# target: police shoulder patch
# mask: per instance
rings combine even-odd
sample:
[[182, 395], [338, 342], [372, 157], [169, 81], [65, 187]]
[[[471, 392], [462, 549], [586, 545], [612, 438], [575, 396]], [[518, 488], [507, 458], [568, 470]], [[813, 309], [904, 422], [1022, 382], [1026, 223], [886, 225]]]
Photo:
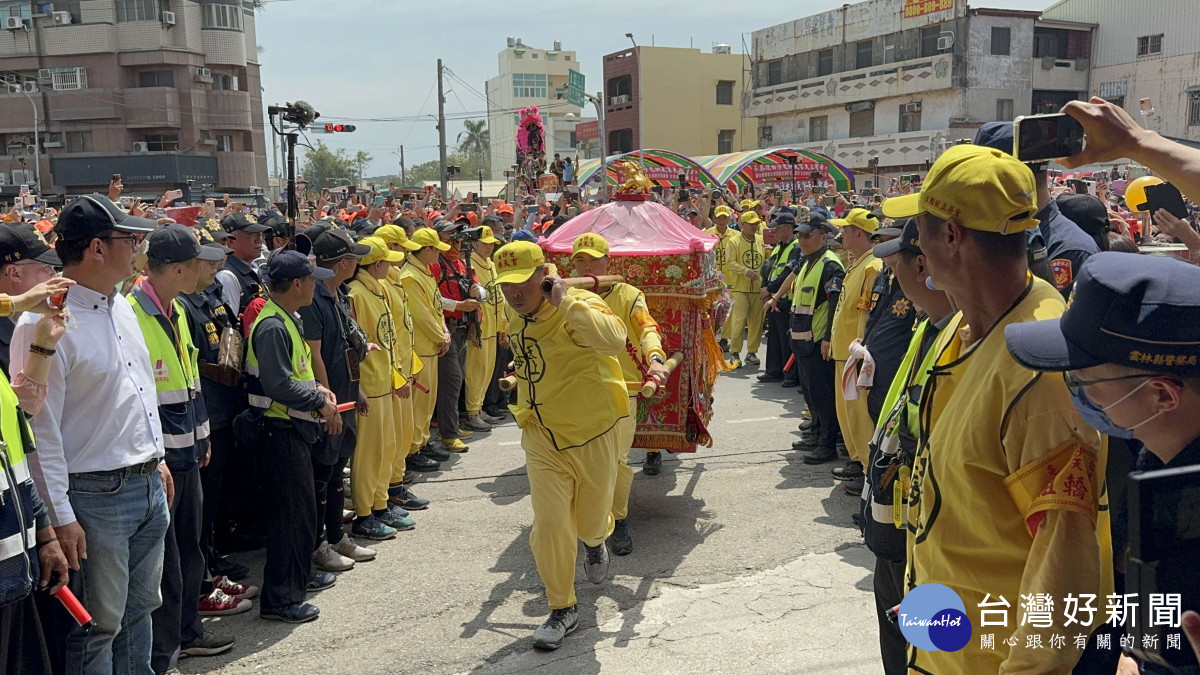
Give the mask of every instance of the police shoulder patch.
[[1056, 288], [1061, 291], [1071, 285], [1073, 281], [1073, 274], [1072, 263], [1069, 259], [1061, 258], [1057, 258], [1052, 260], [1050, 264], [1053, 273]]

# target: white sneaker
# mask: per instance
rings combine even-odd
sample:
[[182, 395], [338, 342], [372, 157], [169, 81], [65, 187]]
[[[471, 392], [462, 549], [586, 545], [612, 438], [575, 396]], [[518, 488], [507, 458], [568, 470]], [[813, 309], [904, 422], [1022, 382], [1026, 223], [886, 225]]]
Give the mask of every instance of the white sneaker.
[[355, 561], [338, 553], [327, 541], [322, 541], [321, 545], [313, 555], [313, 561], [318, 570], [333, 572], [350, 570], [354, 567]]
[[355, 541], [347, 535], [344, 535], [342, 539], [335, 545], [336, 552], [341, 555], [351, 559], [356, 562], [363, 562], [373, 560], [377, 554], [375, 550], [357, 545]]

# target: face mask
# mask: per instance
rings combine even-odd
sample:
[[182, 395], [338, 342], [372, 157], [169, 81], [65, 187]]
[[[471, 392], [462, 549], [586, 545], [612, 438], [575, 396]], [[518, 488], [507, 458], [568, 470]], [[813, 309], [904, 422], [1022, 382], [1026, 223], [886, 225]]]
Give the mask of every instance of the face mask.
[[1112, 437], [1127, 440], [1133, 438], [1133, 430], [1144, 425], [1159, 416], [1163, 411], [1158, 412], [1139, 423], [1127, 428], [1121, 427], [1112, 422], [1105, 412], [1127, 399], [1148, 383], [1151, 378], [1147, 379], [1116, 401], [1102, 408], [1088, 398], [1082, 388], [1070, 391], [1070, 398], [1086, 423], [1102, 433]]
[[934, 283], [933, 276], [927, 276], [925, 283], [926, 288], [931, 291], [935, 291], [938, 290]]

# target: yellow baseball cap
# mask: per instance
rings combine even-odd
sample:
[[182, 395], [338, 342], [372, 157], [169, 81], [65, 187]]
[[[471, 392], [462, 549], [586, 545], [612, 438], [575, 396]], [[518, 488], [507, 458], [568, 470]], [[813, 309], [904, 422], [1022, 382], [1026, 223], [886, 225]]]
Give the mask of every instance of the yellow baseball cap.
[[846, 225], [858, 228], [868, 234], [872, 234], [880, 227], [880, 223], [877, 217], [870, 210], [863, 208], [853, 208], [845, 214], [844, 218]]
[[747, 211], [739, 216], [739, 222], [745, 224], [760, 224], [763, 222], [760, 216], [755, 211]]
[[761, 202], [757, 200], [751, 199], [745, 199], [740, 202], [740, 208], [744, 211], [752, 210], [756, 208], [760, 208], [763, 206]]
[[545, 258], [541, 248], [535, 243], [524, 241], [516, 241], [508, 244], [496, 252], [493, 258], [496, 264], [497, 270], [496, 283], [503, 284], [516, 284], [525, 282], [540, 268], [545, 264]]
[[361, 259], [359, 264], [364, 266], [373, 264], [383, 260], [394, 263], [403, 261], [404, 257], [404, 253], [389, 249], [386, 242], [383, 238], [376, 236], [370, 236], [359, 240], [359, 244], [367, 246], [372, 250]]
[[383, 239], [385, 243], [399, 245], [408, 251], [418, 250], [420, 246], [410, 241], [403, 228], [393, 224], [387, 224], [376, 229], [373, 236]]
[[433, 247], [440, 251], [446, 251], [450, 249], [450, 245], [441, 241], [437, 233], [432, 228], [424, 227], [416, 230], [410, 241], [418, 246], [418, 248]]
[[1033, 217], [1037, 210], [1035, 177], [1029, 168], [1010, 154], [995, 149], [974, 145], [958, 145], [946, 150], [931, 167], [919, 193], [889, 198], [884, 201], [882, 209], [886, 216], [894, 219], [913, 217], [926, 212], [943, 219], [954, 219], [969, 229], [1006, 234], [1018, 233], [1038, 227], [1039, 221]]
[[609, 246], [606, 240], [602, 236], [592, 233], [584, 233], [575, 239], [573, 243], [572, 258], [580, 254], [585, 254], [593, 258], [599, 259], [609, 254]]
[[481, 234], [480, 243], [489, 244], [497, 244], [502, 243], [494, 236], [494, 232], [491, 227], [486, 225], [481, 227]]
[[725, 205], [721, 205], [714, 208], [714, 217], [727, 217], [732, 215], [732, 211], [731, 208]]

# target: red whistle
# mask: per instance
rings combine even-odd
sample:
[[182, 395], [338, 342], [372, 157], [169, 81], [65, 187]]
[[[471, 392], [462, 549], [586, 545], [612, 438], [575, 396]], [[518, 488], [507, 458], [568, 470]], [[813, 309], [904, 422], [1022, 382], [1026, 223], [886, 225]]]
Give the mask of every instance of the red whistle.
[[95, 623], [91, 616], [68, 587], [64, 586], [53, 594], [63, 605], [81, 627], [88, 628], [94, 627]]

